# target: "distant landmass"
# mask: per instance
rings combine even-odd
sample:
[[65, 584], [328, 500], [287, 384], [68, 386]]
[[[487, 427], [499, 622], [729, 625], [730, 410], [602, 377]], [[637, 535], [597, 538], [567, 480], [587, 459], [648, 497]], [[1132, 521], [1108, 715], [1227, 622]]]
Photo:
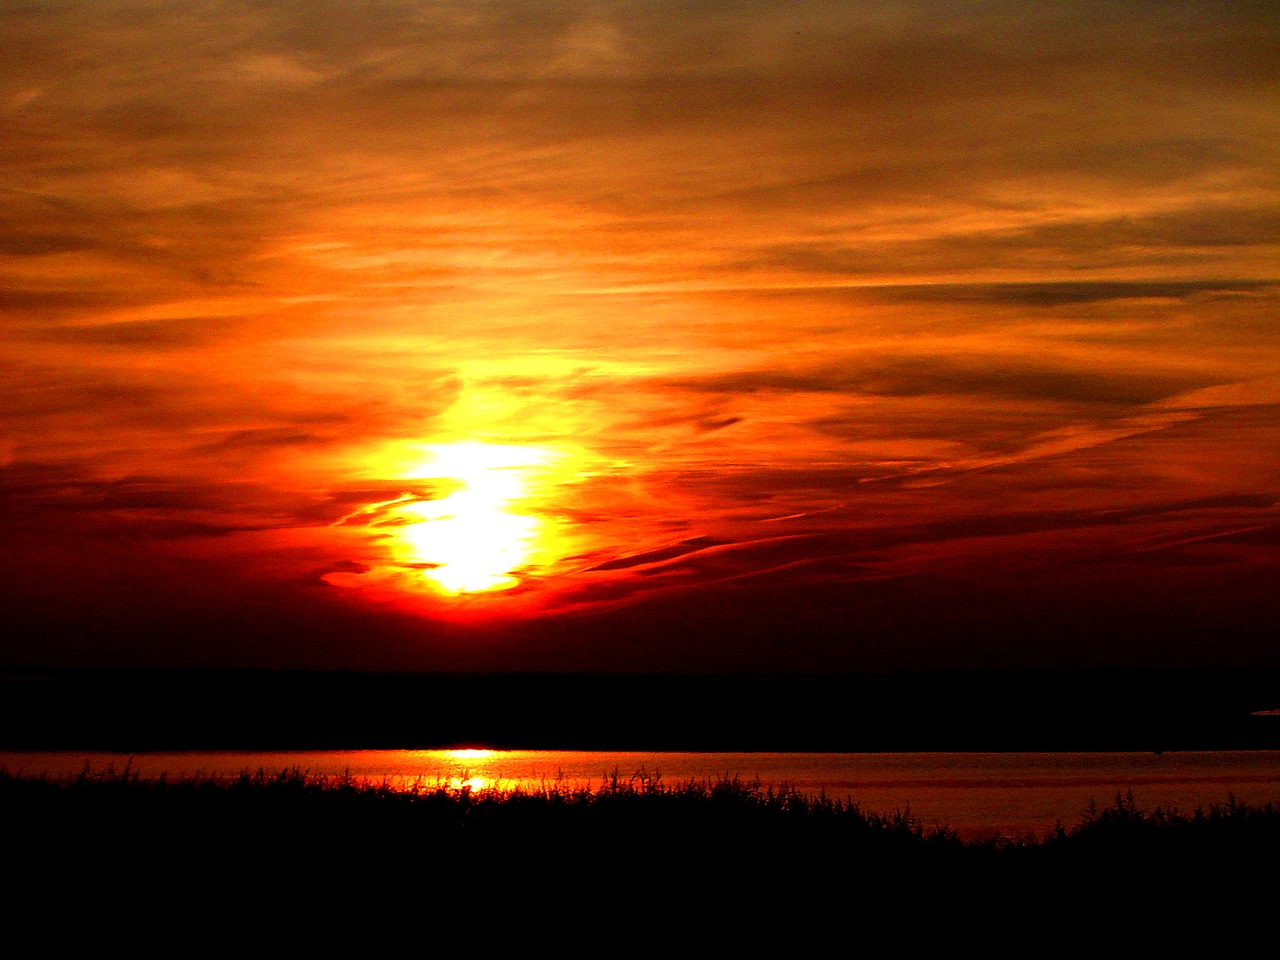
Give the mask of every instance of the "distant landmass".
[[439, 674], [234, 671], [121, 671], [13, 671], [0, 676], [0, 750], [373, 749], [473, 746], [520, 749], [757, 751], [1007, 751], [1280, 749], [1280, 671], [1054, 672], [929, 673], [874, 675]]

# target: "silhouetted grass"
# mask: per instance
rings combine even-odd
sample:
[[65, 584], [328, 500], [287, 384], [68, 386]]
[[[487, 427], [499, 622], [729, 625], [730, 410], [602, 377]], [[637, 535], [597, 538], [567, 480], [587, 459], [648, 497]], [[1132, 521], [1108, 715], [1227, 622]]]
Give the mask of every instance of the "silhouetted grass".
[[812, 797], [735, 778], [667, 784], [654, 777], [610, 778], [596, 788], [568, 788], [552, 784], [541, 789], [473, 790], [420, 781], [403, 786], [289, 770], [175, 779], [142, 777], [128, 769], [101, 773], [85, 772], [73, 778], [17, 777], [0, 772], [0, 801], [10, 818], [40, 825], [49, 837], [127, 828], [139, 842], [160, 830], [271, 836], [277, 842], [323, 825], [328, 836], [393, 834], [400, 844], [516, 843], [524, 841], [576, 843], [642, 839], [661, 845], [697, 846], [740, 842], [793, 844], [811, 839], [825, 844], [834, 840], [868, 850], [921, 851], [961, 850], [964, 846], [949, 829], [923, 827], [907, 813], [865, 813], [853, 802]]
[[497, 901], [571, 895], [578, 899], [658, 902], [673, 910], [713, 890], [740, 903], [853, 904], [864, 890], [912, 889], [919, 897], [976, 898], [996, 880], [1006, 888], [1103, 884], [1122, 874], [1128, 883], [1221, 874], [1243, 865], [1269, 866], [1280, 853], [1280, 807], [1228, 803], [1194, 811], [1138, 810], [1129, 796], [1038, 839], [962, 841], [952, 830], [920, 823], [907, 812], [870, 813], [850, 801], [808, 796], [734, 778], [666, 784], [655, 778], [611, 778], [595, 789], [469, 790], [420, 781], [405, 787], [291, 770], [177, 779], [147, 779], [127, 770], [59, 779], [0, 774], [0, 810], [7, 825], [7, 870], [66, 897], [68, 889], [99, 898], [144, 887], [149, 897], [219, 893], [259, 904], [282, 888], [372, 896], [374, 890], [410, 891], [436, 905], [478, 892]]

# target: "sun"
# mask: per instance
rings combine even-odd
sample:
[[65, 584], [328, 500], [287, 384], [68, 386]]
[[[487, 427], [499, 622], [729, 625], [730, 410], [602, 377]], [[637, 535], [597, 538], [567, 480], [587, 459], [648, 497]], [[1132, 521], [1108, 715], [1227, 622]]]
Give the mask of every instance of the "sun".
[[[400, 444], [368, 456], [366, 468], [382, 487], [402, 483], [398, 497], [365, 504], [331, 524], [368, 539], [372, 561], [359, 570], [335, 570], [324, 575], [325, 582], [336, 586], [365, 589], [389, 602], [429, 600], [433, 614], [471, 616], [480, 612], [506, 615], [545, 603], [590, 551], [590, 538], [581, 529], [576, 510], [566, 502], [570, 489], [590, 482], [600, 468], [581, 448], [567, 443], [548, 448], [467, 439], [454, 442]], [[492, 597], [482, 603], [469, 601]]]
[[510, 589], [521, 583], [517, 573], [532, 561], [547, 533], [547, 519], [521, 510], [529, 508], [531, 473], [555, 459], [551, 452], [535, 448], [469, 441], [425, 447], [425, 457], [415, 470], [422, 479], [441, 481], [453, 491], [436, 499], [412, 500], [399, 506], [398, 550], [403, 561], [422, 569], [425, 580], [439, 592], [449, 596]]

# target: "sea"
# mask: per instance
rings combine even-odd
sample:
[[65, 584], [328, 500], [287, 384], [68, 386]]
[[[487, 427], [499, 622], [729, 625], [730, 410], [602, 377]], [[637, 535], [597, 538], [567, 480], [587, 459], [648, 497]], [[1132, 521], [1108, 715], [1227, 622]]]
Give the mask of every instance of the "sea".
[[1060, 824], [1068, 828], [1122, 798], [1148, 811], [1160, 808], [1186, 813], [1216, 804], [1280, 804], [1280, 751], [1220, 751], [1144, 753], [945, 753], [639, 752], [435, 749], [286, 752], [0, 752], [0, 769], [12, 774], [61, 778], [129, 772], [144, 778], [221, 777], [289, 772], [405, 787], [492, 790], [596, 789], [613, 781], [675, 785], [735, 778], [777, 791], [792, 791], [855, 803], [866, 813], [907, 815], [927, 827], [947, 827], [966, 839], [1041, 838]]

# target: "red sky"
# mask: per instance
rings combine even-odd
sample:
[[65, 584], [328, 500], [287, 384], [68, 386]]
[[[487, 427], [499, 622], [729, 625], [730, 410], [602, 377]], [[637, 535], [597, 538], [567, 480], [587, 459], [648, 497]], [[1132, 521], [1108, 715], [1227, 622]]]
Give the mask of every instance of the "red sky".
[[4, 7], [0, 158], [0, 609], [7, 611], [3, 664], [818, 670], [1027, 666], [1277, 666], [1280, 590], [1280, 30], [1267, 3], [790, 3], [60, 2], [36, 0]]

